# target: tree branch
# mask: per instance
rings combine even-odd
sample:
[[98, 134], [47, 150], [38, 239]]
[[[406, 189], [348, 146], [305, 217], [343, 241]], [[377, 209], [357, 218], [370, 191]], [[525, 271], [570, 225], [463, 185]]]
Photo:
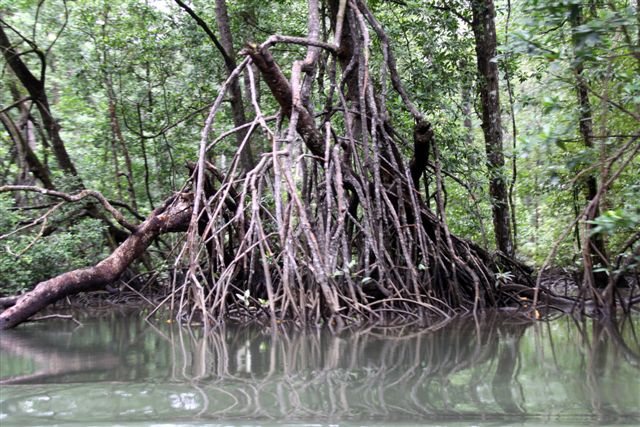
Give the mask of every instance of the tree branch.
[[174, 0], [178, 5], [180, 7], [192, 17], [196, 21], [197, 25], [201, 27], [215, 46], [220, 52], [223, 57], [226, 66], [232, 69], [236, 67], [235, 61], [228, 53], [205, 21], [196, 14], [190, 7], [180, 0]]
[[[244, 49], [244, 52], [249, 55], [260, 71], [266, 83], [282, 109], [284, 115], [289, 116], [293, 107], [293, 94], [289, 82], [284, 75], [275, 61], [269, 50], [265, 47], [269, 43], [266, 43], [261, 46], [249, 46]], [[316, 156], [320, 158], [324, 158], [324, 141], [321, 134], [317, 128], [313, 117], [306, 108], [300, 106], [298, 109], [298, 120], [296, 129], [303, 139], [310, 151]]]
[[62, 199], [69, 202], [77, 202], [87, 197], [92, 197], [98, 200], [103, 206], [114, 218], [119, 224], [131, 231], [135, 231], [138, 227], [132, 224], [127, 221], [121, 212], [114, 208], [112, 204], [99, 192], [92, 190], [83, 190], [73, 195], [54, 190], [51, 190], [35, 186], [19, 185], [9, 185], [7, 186], [0, 186], [0, 193], [5, 192], [25, 191], [30, 192], [36, 192], [45, 195]]

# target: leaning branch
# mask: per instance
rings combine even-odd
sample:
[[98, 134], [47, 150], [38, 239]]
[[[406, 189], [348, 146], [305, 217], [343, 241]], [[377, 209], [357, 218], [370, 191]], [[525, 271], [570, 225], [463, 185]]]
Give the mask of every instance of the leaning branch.
[[121, 212], [114, 208], [112, 204], [99, 192], [92, 190], [83, 190], [73, 195], [55, 190], [51, 190], [35, 186], [19, 185], [8, 185], [6, 186], [0, 186], [0, 193], [5, 192], [15, 192], [19, 191], [34, 192], [53, 197], [59, 198], [68, 202], [77, 202], [87, 197], [92, 197], [98, 200], [103, 206], [114, 218], [119, 224], [131, 231], [135, 231], [137, 227], [126, 220], [124, 216]]
[[397, 69], [395, 57], [391, 48], [388, 36], [380, 24], [362, 0], [357, 0], [356, 2], [359, 10], [365, 17], [376, 33], [382, 44], [384, 58], [390, 73], [391, 80], [394, 88], [398, 93], [409, 110], [417, 122], [423, 121], [423, 115], [415, 106], [408, 95], [401, 82]]
[[[285, 116], [289, 116], [292, 110], [293, 96], [291, 85], [280, 69], [267, 47], [270, 44], [266, 43], [261, 46], [248, 46], [244, 51], [253, 61], [260, 71], [262, 76], [282, 110]], [[317, 129], [314, 118], [304, 106], [297, 106], [298, 119], [296, 129], [312, 153], [319, 158], [324, 158], [325, 152], [324, 140], [321, 133]]]

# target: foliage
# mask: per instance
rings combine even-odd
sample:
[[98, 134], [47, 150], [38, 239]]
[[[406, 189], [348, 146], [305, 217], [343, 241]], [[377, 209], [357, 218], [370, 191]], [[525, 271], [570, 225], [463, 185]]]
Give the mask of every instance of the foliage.
[[[99, 190], [108, 198], [136, 205], [143, 216], [185, 181], [185, 163], [195, 158], [204, 116], [226, 76], [220, 54], [192, 19], [171, 1], [105, 0], [52, 1], [0, 0], [1, 18], [43, 50], [52, 46], [47, 58], [47, 88], [54, 113], [62, 129], [63, 138], [87, 188]], [[518, 256], [530, 263], [541, 264], [549, 250], [584, 207], [586, 178], [590, 174], [600, 182], [608, 177], [604, 164], [637, 132], [640, 95], [637, 7], [623, 1], [600, 2], [526, 0], [496, 3], [501, 72], [505, 154], [516, 165], [515, 192]], [[412, 98], [434, 125], [444, 171], [446, 212], [452, 232], [493, 248], [490, 198], [487, 189], [485, 152], [477, 114], [478, 86], [468, 3], [463, 1], [368, 1], [393, 43], [399, 73]], [[74, 267], [90, 264], [104, 255], [104, 225], [84, 218], [34, 242], [39, 226], [0, 241], [0, 285], [3, 293], [10, 293]], [[306, 36], [306, 2], [290, 0], [270, 1], [245, 0], [227, 3], [237, 52], [245, 42], [262, 42], [271, 34]], [[601, 202], [602, 214], [592, 222], [591, 234], [605, 234], [608, 248], [614, 252], [640, 227], [638, 170], [640, 159], [634, 158], [613, 184]], [[5, 128], [0, 129], [0, 184], [34, 183], [16, 154]], [[576, 95], [576, 66], [583, 67], [582, 78], [588, 86], [594, 124], [594, 144], [586, 146], [580, 135], [581, 108]], [[25, 207], [25, 200], [0, 198], [0, 235], [9, 232], [29, 217], [16, 207]], [[389, 83], [387, 104], [391, 119], [406, 141], [411, 139], [412, 120]], [[60, 189], [70, 187], [70, 181], [55, 164], [50, 146], [34, 142], [34, 152], [51, 170]], [[26, 94], [3, 62], [0, 108], [4, 108], [15, 101], [11, 86], [17, 87], [19, 97]], [[304, 47], [280, 46], [273, 52], [283, 71], [304, 55]], [[557, 264], [572, 265], [580, 257], [575, 236], [561, 242]], [[230, 139], [222, 141], [211, 156], [211, 162], [221, 166], [236, 150]], [[209, 2], [193, 1], [192, 6], [215, 30], [215, 14]], [[216, 123], [215, 135], [233, 127], [230, 109], [225, 107]], [[372, 69], [383, 62], [378, 38], [372, 37]], [[108, 110], [113, 102], [124, 143], [119, 145]], [[425, 180], [431, 207], [435, 209], [435, 179], [430, 171]], [[277, 113], [278, 105], [262, 88], [265, 114]], [[128, 193], [125, 156], [130, 156], [133, 193]], [[329, 91], [328, 76], [319, 77], [316, 91]], [[37, 70], [37, 56], [26, 53], [24, 61]], [[21, 49], [27, 50], [15, 32], [7, 31]], [[402, 148], [405, 158], [412, 156], [412, 145], [407, 143]], [[506, 69], [514, 103], [508, 101]], [[579, 8], [584, 19], [571, 25]], [[509, 124], [513, 113], [517, 135]], [[255, 152], [265, 143], [257, 138]], [[328, 18], [322, 31], [328, 38]], [[322, 112], [323, 105], [314, 105], [316, 112]], [[9, 111], [17, 122], [20, 115]], [[43, 203], [37, 198], [27, 202]]]
[[[84, 267], [92, 264], [106, 255], [106, 243], [104, 237], [104, 225], [97, 220], [89, 219], [84, 219], [46, 237], [37, 237], [30, 233], [17, 233], [2, 241], [0, 248], [0, 293], [5, 294], [13, 294], [20, 293], [31, 288], [34, 284], [72, 269]], [[12, 201], [5, 197], [0, 197], [0, 235], [10, 232], [26, 220], [27, 216], [15, 210], [11, 210]]]

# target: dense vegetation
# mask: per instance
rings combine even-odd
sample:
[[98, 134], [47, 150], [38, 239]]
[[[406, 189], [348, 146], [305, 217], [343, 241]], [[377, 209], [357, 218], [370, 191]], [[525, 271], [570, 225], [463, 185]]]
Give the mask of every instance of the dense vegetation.
[[[576, 270], [580, 294], [602, 304], [613, 301], [614, 289], [635, 283], [640, 261], [640, 180], [638, 174], [640, 103], [640, 16], [637, 2], [571, 0], [471, 1], [277, 1], [193, 2], [145, 0], [0, 1], [0, 48], [3, 54], [0, 99], [0, 292], [13, 295], [69, 270], [93, 265], [125, 241], [143, 219], [170, 213], [178, 199], [195, 207], [167, 230], [187, 232], [158, 236], [163, 228], [152, 228], [154, 245], [143, 248], [121, 278], [131, 286], [172, 295], [177, 308], [193, 307], [216, 318], [236, 310], [302, 319], [304, 310], [332, 315], [347, 307], [349, 315], [383, 316], [386, 309], [405, 314], [418, 306], [439, 313], [514, 302], [495, 290], [503, 286], [534, 286], [523, 264]], [[98, 191], [105, 199], [89, 195], [77, 201], [69, 196], [88, 189]], [[49, 197], [36, 188], [60, 192], [59, 197]], [[276, 86], [290, 80], [288, 96]], [[225, 139], [220, 136], [247, 123]], [[114, 217], [104, 205], [123, 214]]]

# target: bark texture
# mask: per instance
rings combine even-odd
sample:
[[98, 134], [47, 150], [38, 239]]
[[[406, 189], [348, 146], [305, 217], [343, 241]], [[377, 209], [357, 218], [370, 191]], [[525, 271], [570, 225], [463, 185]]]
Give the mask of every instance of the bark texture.
[[[252, 46], [248, 46], [245, 51], [255, 63], [267, 85], [286, 116], [291, 114], [293, 95], [290, 83], [282, 73], [268, 49]], [[316, 127], [315, 120], [305, 107], [298, 108], [298, 119], [296, 129], [305, 142], [310, 151], [315, 155], [324, 159], [325, 150], [323, 137]]]
[[[576, 29], [583, 24], [582, 6], [574, 5], [571, 10], [571, 24], [573, 32], [572, 42], [574, 47], [576, 57], [574, 71], [576, 78], [576, 89], [579, 111], [579, 131], [585, 146], [589, 149], [594, 147], [593, 128], [593, 113], [591, 103], [589, 99], [589, 91], [584, 74], [584, 64], [578, 53], [579, 35]], [[605, 287], [609, 281], [606, 272], [593, 273], [594, 265], [606, 262], [606, 249], [602, 234], [591, 235], [591, 229], [595, 226], [587, 223], [584, 231], [585, 235], [583, 239], [586, 243], [583, 248], [585, 273], [589, 282], [597, 287]], [[587, 206], [598, 195], [598, 183], [595, 175], [591, 173], [587, 175], [585, 185]], [[600, 215], [600, 210], [597, 203], [587, 214], [586, 221], [591, 221]]]
[[489, 176], [489, 191], [492, 202], [492, 213], [497, 249], [510, 256], [513, 255], [513, 246], [509, 211], [508, 194], [506, 182], [503, 171], [505, 163], [503, 149], [499, 93], [499, 75], [497, 59], [497, 44], [495, 24], [495, 12], [493, 0], [472, 0], [472, 11], [473, 15], [472, 26], [474, 34], [482, 109], [482, 127], [484, 135]]

